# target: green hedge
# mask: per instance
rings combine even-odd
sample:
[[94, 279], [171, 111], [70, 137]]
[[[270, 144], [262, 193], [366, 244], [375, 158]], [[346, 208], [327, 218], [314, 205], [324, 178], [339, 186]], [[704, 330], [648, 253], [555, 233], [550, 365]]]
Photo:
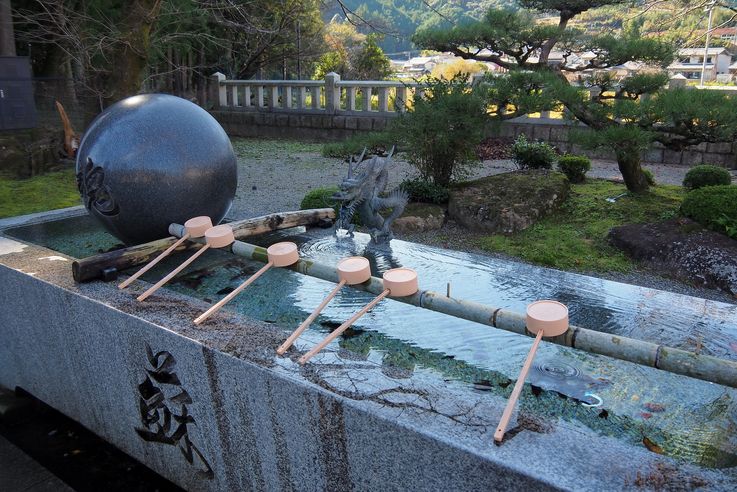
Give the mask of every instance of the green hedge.
[[523, 133], [515, 141], [511, 148], [512, 159], [519, 169], [552, 169], [558, 158], [557, 154], [554, 148], [545, 142], [529, 142]]
[[715, 186], [708, 186], [694, 190], [688, 193], [681, 205], [681, 213], [705, 226], [720, 232], [728, 233], [730, 224], [737, 224], [737, 186], [731, 185], [719, 185]]
[[449, 192], [447, 188], [422, 179], [417, 179], [413, 180], [405, 180], [400, 184], [400, 188], [408, 194], [410, 201], [415, 202], [431, 203], [440, 205], [445, 204], [449, 201]]
[[706, 165], [699, 165], [692, 168], [688, 171], [683, 181], [683, 186], [693, 190], [708, 186], [729, 185], [731, 182], [731, 174], [724, 168], [708, 164]]
[[585, 175], [591, 168], [591, 162], [589, 158], [585, 156], [575, 155], [564, 155], [558, 159], [558, 169], [565, 174], [571, 183], [581, 183], [585, 181]]
[[302, 200], [300, 206], [301, 210], [309, 209], [332, 207], [338, 214], [340, 206], [340, 202], [330, 197], [335, 193], [339, 191], [339, 187], [333, 186], [331, 187], [317, 188], [308, 192]]

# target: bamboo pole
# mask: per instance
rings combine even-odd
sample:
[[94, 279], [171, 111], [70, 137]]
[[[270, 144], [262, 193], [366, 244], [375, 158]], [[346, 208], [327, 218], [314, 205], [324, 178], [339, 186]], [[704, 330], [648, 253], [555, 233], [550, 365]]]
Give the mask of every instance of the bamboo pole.
[[540, 342], [543, 336], [543, 330], [539, 330], [525, 361], [503, 413], [501, 420], [494, 435], [494, 439], [497, 443], [502, 441], [513, 412], [520, 394], [524, 386], [525, 381]]
[[382, 300], [389, 295], [390, 291], [389, 289], [385, 289], [384, 291], [363, 307], [350, 318], [333, 331], [299, 359], [299, 363], [304, 365], [307, 362], [318, 353], [324, 349], [327, 345], [340, 335], [374, 307]]
[[346, 284], [346, 280], [341, 280], [336, 286], [317, 307], [298, 327], [285, 341], [277, 350], [277, 355], [283, 355], [300, 335], [307, 329], [327, 305], [337, 294], [342, 288]]
[[[588, 352], [602, 355], [730, 387], [737, 388], [737, 362], [691, 352], [636, 339], [609, 334], [571, 325], [565, 334], [555, 337], [547, 338], [546, 341]], [[447, 297], [439, 293], [421, 289], [414, 295], [394, 300], [522, 335], [533, 337], [526, 329], [525, 316], [519, 313], [470, 301]], [[340, 281], [336, 267], [308, 260], [301, 260], [295, 264], [286, 268], [310, 276], [335, 283]], [[236, 240], [230, 247], [224, 248], [239, 256], [266, 263], [268, 259], [266, 249]], [[369, 281], [350, 287], [379, 295], [384, 291], [382, 279], [373, 277]], [[182, 225], [171, 225], [169, 232], [178, 237], [186, 232]]]
[[197, 325], [201, 324], [213, 314], [219, 310], [227, 303], [235, 297], [274, 265], [270, 260], [267, 264], [232, 291], [228, 295], [212, 306], [206, 311], [195, 319], [193, 322]]
[[[181, 235], [170, 237], [74, 261], [72, 265], [72, 271], [74, 280], [79, 283], [85, 282], [105, 277], [106, 271], [120, 271], [149, 262], [165, 250], [173, 246]], [[324, 220], [335, 220], [335, 211], [331, 208], [323, 208], [279, 213], [231, 222], [235, 238], [240, 239], [276, 230], [300, 226], [308, 226], [315, 225]], [[175, 251], [182, 251], [193, 247], [196, 243], [189, 241], [175, 247]]]

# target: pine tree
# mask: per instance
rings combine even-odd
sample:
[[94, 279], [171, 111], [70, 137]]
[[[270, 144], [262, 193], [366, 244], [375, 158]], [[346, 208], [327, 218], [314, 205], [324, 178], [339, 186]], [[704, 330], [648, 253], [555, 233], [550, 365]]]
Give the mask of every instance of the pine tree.
[[[495, 112], [496, 119], [506, 119], [537, 111], [554, 109], [562, 104], [572, 117], [588, 126], [587, 141], [591, 145], [608, 147], [613, 150], [626, 185], [631, 192], [645, 192], [649, 187], [641, 166], [641, 153], [656, 141], [670, 149], [679, 150], [704, 142], [732, 141], [737, 135], [737, 99], [719, 92], [684, 88], [667, 89], [668, 77], [664, 70], [673, 58], [674, 47], [654, 37], [641, 37], [636, 29], [616, 35], [609, 33], [590, 34], [569, 26], [570, 21], [587, 10], [624, 3], [620, 0], [519, 0], [521, 10], [490, 9], [483, 20], [461, 24], [449, 29], [431, 29], [420, 31], [414, 36], [415, 43], [424, 48], [451, 52], [463, 58], [495, 63], [509, 71], [506, 75], [486, 78], [487, 95], [492, 106], [511, 110]], [[617, 80], [611, 68], [637, 61], [650, 68]], [[543, 22], [541, 12], [556, 13], [557, 23]], [[563, 53], [562, 63], [549, 63], [552, 50]], [[574, 53], [590, 53], [592, 57], [574, 63]]]

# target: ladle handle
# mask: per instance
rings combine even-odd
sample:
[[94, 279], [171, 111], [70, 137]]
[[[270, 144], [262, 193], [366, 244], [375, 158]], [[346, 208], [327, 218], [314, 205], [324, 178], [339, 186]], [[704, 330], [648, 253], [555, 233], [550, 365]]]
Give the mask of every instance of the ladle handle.
[[299, 364], [304, 364], [310, 359], [341, 334], [361, 317], [365, 314], [391, 292], [387, 289], [380, 294], [356, 313], [352, 317], [337, 328], [326, 337], [317, 345], [311, 350], [299, 359]]
[[209, 317], [220, 309], [226, 304], [257, 279], [271, 267], [273, 266], [273, 262], [270, 261], [225, 297], [211, 307], [205, 312], [195, 319], [194, 323], [199, 325]]
[[277, 354], [283, 355], [294, 342], [311, 324], [315, 319], [342, 288], [346, 284], [346, 280], [341, 280], [337, 285], [320, 304], [299, 326], [285, 341], [277, 350]]
[[175, 276], [206, 251], [210, 248], [207, 243], [179, 266], [137, 298], [138, 301], [143, 301]]
[[189, 239], [189, 234], [187, 233], [179, 239], [162, 253], [119, 285], [119, 289], [124, 289], [133, 282], [170, 254], [185, 241]]
[[502, 441], [507, 427], [515, 406], [523, 387], [529, 370], [536, 353], [538, 347], [543, 335], [543, 330], [539, 330], [525, 361], [516, 383], [510, 396], [504, 411], [500, 422], [494, 435], [494, 439], [497, 443]]

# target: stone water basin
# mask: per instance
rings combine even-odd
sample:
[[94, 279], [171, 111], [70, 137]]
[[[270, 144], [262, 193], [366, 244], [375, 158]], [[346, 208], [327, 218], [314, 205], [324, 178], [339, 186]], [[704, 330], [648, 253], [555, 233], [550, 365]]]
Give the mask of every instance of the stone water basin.
[[[568, 304], [572, 324], [595, 330], [636, 338], [737, 361], [737, 306], [514, 262], [394, 240], [389, 250], [370, 247], [368, 235], [357, 234], [355, 238], [335, 237], [324, 232], [293, 229], [252, 241], [264, 245], [287, 239], [298, 243], [302, 257], [332, 265], [344, 256], [361, 255], [368, 257], [375, 277], [392, 267], [405, 266], [418, 270], [421, 288], [444, 292], [450, 282], [452, 296], [522, 312], [529, 302], [547, 297]], [[737, 466], [737, 390], [549, 343], [542, 343], [519, 404], [521, 410], [542, 420], [560, 417], [626, 443], [706, 468], [730, 469]], [[345, 357], [377, 363], [393, 378], [406, 378], [418, 371], [430, 371], [447, 380], [460, 382], [475, 396], [486, 393], [507, 397], [532, 341], [528, 338], [389, 300], [381, 303], [336, 342]], [[225, 308], [290, 330], [297, 326], [333, 287], [327, 282], [276, 268], [257, 281]], [[85, 216], [6, 230], [6, 234], [79, 258], [116, 247], [118, 242]], [[211, 302], [222, 297], [263, 265], [213, 250], [175, 279], [167, 288]], [[296, 345], [301, 351], [309, 348], [369, 300], [370, 294], [346, 288], [338, 295]], [[153, 282], [183, 260], [182, 254], [168, 259], [143, 277]], [[315, 365], [331, 360], [327, 353], [313, 359]]]

